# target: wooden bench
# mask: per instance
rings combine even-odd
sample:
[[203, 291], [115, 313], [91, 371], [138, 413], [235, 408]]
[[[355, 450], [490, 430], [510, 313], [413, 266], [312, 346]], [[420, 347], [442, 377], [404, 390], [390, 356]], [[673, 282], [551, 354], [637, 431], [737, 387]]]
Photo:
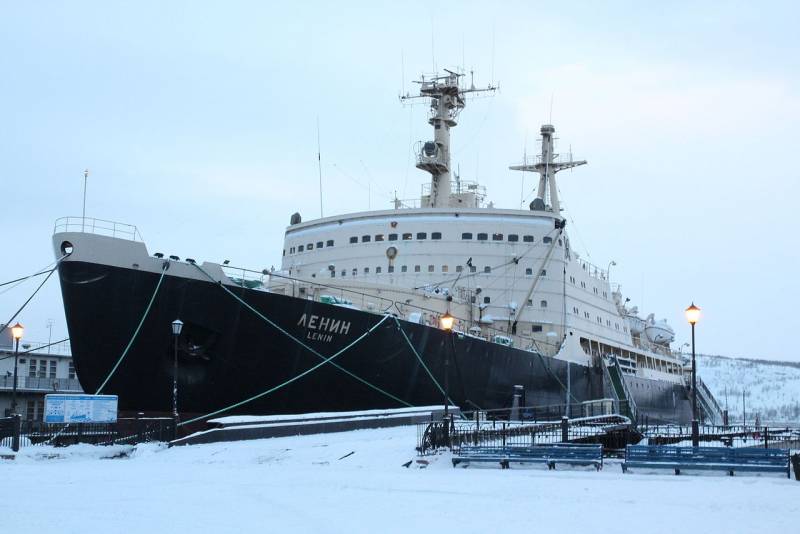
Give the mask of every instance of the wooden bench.
[[547, 465], [549, 469], [555, 469], [556, 464], [587, 465], [592, 465], [599, 471], [602, 467], [602, 444], [581, 444], [559, 443], [547, 445], [494, 447], [496, 446], [462, 446], [459, 452], [453, 456], [452, 463], [454, 467], [459, 464], [480, 463], [499, 463], [501, 468], [508, 469], [511, 463], [539, 463]]
[[630, 445], [626, 447], [625, 460], [622, 464], [622, 471], [627, 472], [628, 468], [636, 468], [673, 469], [676, 475], [680, 474], [682, 469], [691, 470], [704, 470], [725, 471], [732, 477], [736, 471], [763, 472], [780, 472], [790, 476], [790, 467], [789, 450], [784, 449], [713, 447], [689, 447]]

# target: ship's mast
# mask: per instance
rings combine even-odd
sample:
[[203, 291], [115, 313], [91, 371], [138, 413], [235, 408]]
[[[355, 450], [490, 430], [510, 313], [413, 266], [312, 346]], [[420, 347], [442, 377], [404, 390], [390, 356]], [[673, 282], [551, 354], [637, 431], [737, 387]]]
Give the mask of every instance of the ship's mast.
[[568, 161], [556, 161], [558, 155], [554, 153], [553, 135], [556, 131], [553, 125], [546, 124], [541, 126], [542, 144], [542, 151], [536, 162], [525, 162], [521, 165], [510, 166], [510, 170], [516, 170], [540, 173], [540, 178], [536, 197], [531, 205], [531, 210], [544, 210], [546, 194], [549, 187], [551, 210], [560, 218], [560, 205], [555, 178], [556, 172], [586, 164], [587, 160], [572, 161], [571, 154]]
[[469, 88], [461, 87], [458, 81], [464, 74], [444, 69], [447, 74], [427, 79], [423, 76], [421, 80], [414, 83], [420, 84], [420, 95], [407, 95], [399, 97], [403, 103], [422, 98], [430, 98], [431, 102], [430, 112], [428, 122], [434, 127], [434, 140], [422, 143], [418, 152], [416, 167], [431, 174], [431, 184], [429, 202], [429, 207], [446, 207], [450, 206], [451, 184], [450, 128], [457, 125], [456, 119], [466, 103], [465, 95], [469, 93], [492, 92], [496, 90], [495, 86], [490, 85], [485, 88], [478, 89], [472, 83]]

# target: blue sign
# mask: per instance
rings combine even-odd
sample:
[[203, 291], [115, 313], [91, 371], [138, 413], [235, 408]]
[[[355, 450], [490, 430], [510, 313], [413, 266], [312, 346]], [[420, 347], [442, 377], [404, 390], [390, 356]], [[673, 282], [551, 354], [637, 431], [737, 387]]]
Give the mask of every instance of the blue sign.
[[44, 423], [107, 423], [116, 422], [117, 418], [118, 395], [47, 394], [45, 398]]

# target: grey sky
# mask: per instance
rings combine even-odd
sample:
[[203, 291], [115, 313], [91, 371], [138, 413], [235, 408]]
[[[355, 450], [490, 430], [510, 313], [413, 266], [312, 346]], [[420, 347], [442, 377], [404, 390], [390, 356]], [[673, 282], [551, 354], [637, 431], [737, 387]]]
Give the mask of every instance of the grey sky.
[[[476, 86], [498, 81], [502, 90], [493, 98], [471, 101], [453, 133], [454, 157], [464, 178], [481, 180], [497, 207], [519, 207], [522, 175], [506, 169], [535, 149], [539, 125], [549, 120], [550, 106], [562, 149], [589, 160], [589, 166], [559, 176], [573, 244], [601, 267], [616, 259], [611, 277], [642, 311], [669, 319], [681, 344], [690, 334], [681, 312], [693, 299], [705, 312], [698, 329], [698, 350], [711, 353], [800, 360], [789, 335], [798, 329], [797, 234], [797, 125], [800, 118], [798, 8], [790, 3], [676, 3], [654, 7], [646, 3], [385, 3], [223, 3], [175, 2], [5, 3], [0, 21], [0, 157], [5, 197], [0, 217], [5, 235], [0, 282], [26, 274], [51, 262], [50, 237], [56, 217], [81, 214], [82, 169], [90, 168], [87, 215], [137, 224], [150, 250], [257, 268], [279, 265], [283, 231], [294, 210], [308, 219], [319, 216], [315, 122], [321, 122], [325, 214], [389, 207], [390, 196], [415, 197], [427, 175], [412, 167], [410, 145], [429, 136], [424, 107], [403, 108], [396, 97], [419, 73], [463, 64], [474, 69]], [[28, 327], [28, 340], [47, 340], [46, 319], [54, 318], [54, 340], [67, 335], [55, 277], [19, 319]], [[36, 286], [32, 281], [0, 294], [0, 321], [6, 320]], [[534, 185], [527, 176], [525, 196]]]

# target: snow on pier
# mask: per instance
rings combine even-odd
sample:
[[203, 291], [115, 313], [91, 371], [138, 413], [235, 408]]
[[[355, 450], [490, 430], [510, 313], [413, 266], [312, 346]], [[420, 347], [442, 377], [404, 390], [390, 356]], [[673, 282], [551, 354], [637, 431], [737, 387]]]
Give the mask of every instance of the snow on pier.
[[109, 453], [104, 448], [85, 445], [64, 448], [24, 447], [15, 461], [0, 461], [0, 476], [7, 491], [0, 503], [3, 532], [90, 532], [129, 533], [164, 531], [187, 532], [395, 532], [453, 530], [460, 532], [526, 531], [593, 532], [601, 531], [694, 532], [710, 533], [795, 531], [800, 513], [800, 483], [781, 476], [751, 476], [697, 475], [675, 477], [672, 473], [623, 475], [618, 461], [608, 459], [602, 472], [590, 467], [549, 471], [543, 468], [452, 468], [449, 454], [415, 457], [416, 427], [401, 427], [169, 448], [151, 444], [138, 446], [128, 459], [99, 459]]

